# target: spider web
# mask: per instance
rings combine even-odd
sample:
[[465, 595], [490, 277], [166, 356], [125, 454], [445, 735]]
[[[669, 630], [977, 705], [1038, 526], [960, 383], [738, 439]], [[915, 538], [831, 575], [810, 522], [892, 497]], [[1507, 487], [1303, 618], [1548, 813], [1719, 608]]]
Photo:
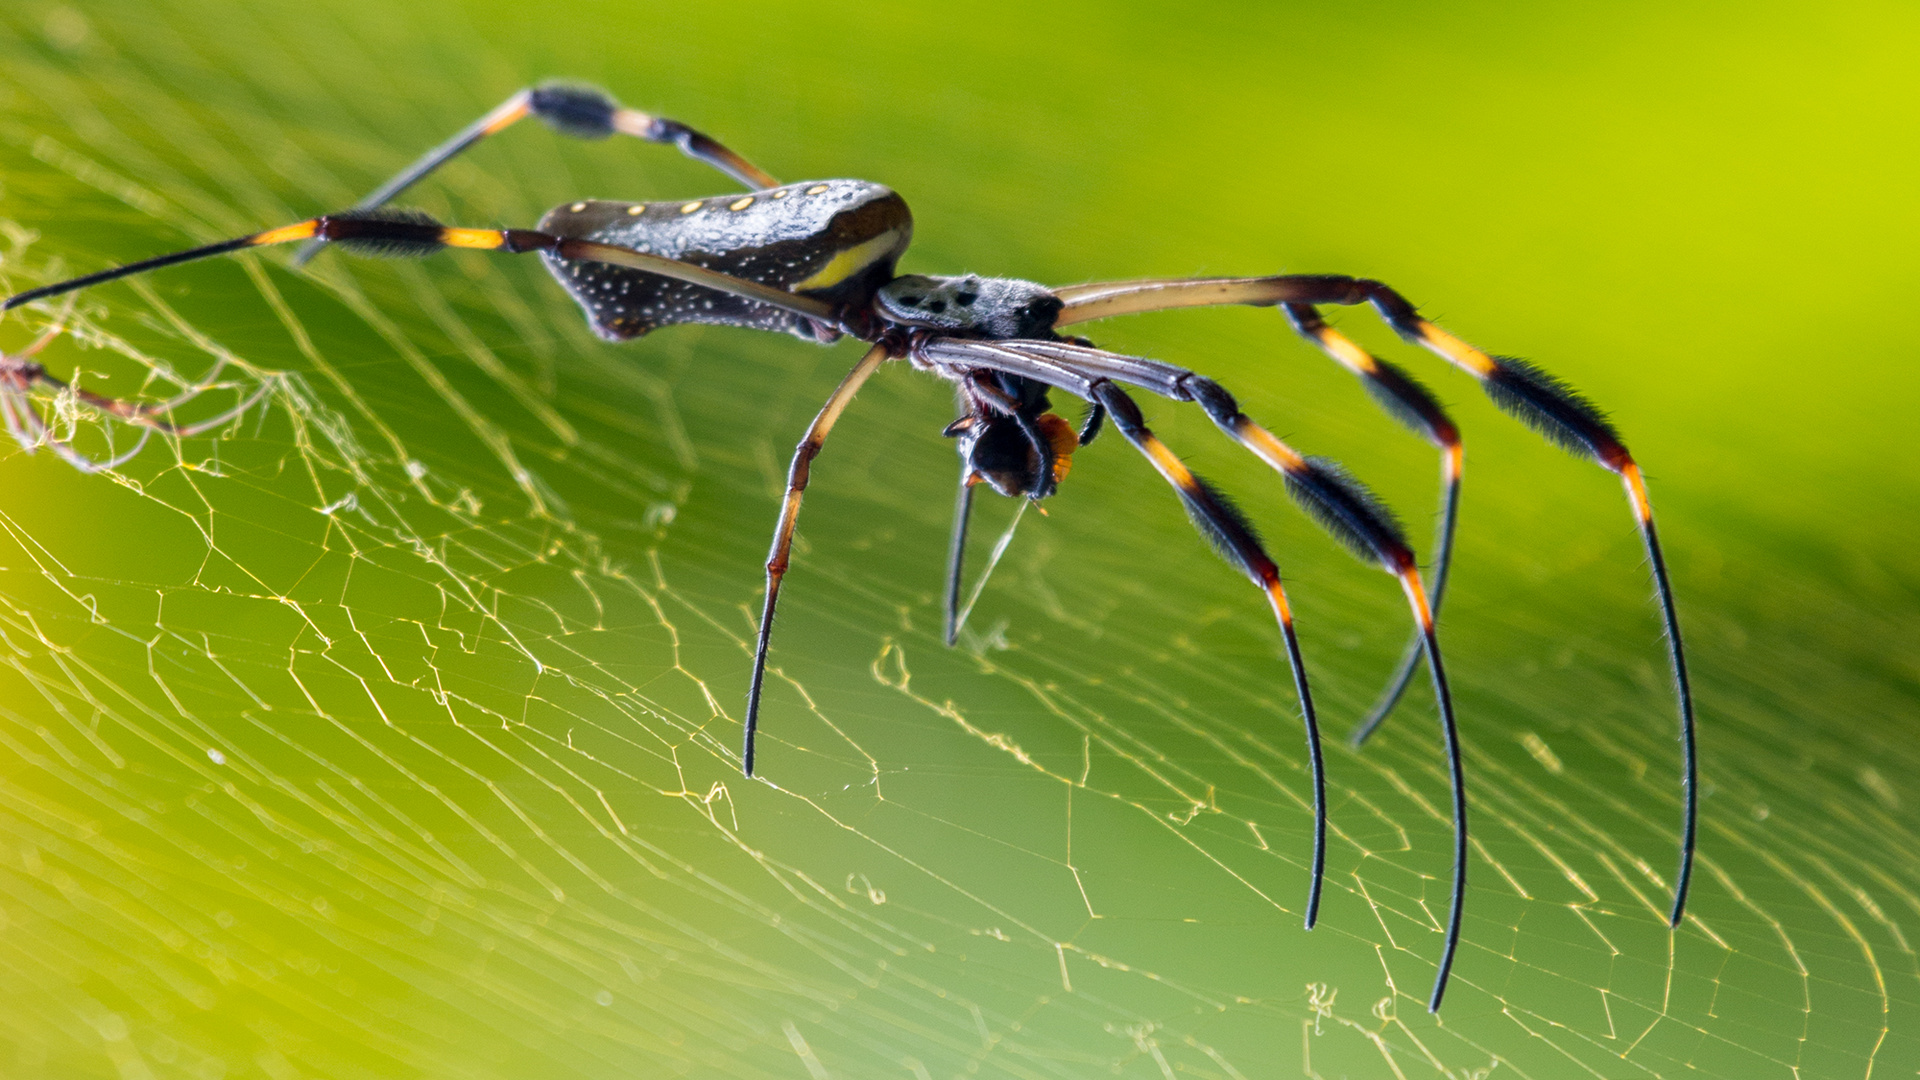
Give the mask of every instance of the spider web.
[[[536, 268], [474, 259], [351, 266], [326, 255], [309, 278], [247, 256], [85, 296], [44, 362], [102, 394], [163, 399], [221, 360], [224, 378], [183, 412], [211, 416], [264, 382], [270, 400], [213, 436], [156, 443], [118, 471], [86, 478], [46, 453], [0, 456], [0, 1050], [27, 1076], [886, 1076], [1866, 1076], [1914, 1069], [1919, 882], [1912, 741], [1807, 719], [1912, 715], [1912, 674], [1864, 648], [1813, 659], [1773, 619], [1854, 628], [1850, 640], [1913, 641], [1912, 618], [1856, 610], [1805, 576], [1751, 591], [1780, 568], [1766, 546], [1672, 531], [1707, 712], [1705, 830], [1689, 921], [1664, 927], [1678, 799], [1665, 689], [1638, 579], [1588, 568], [1633, 566], [1625, 516], [1546, 562], [1468, 541], [1448, 624], [1466, 727], [1475, 844], [1464, 944], [1443, 1018], [1422, 1009], [1445, 914], [1449, 825], [1428, 700], [1416, 696], [1365, 753], [1332, 752], [1329, 890], [1319, 930], [1300, 929], [1310, 831], [1304, 747], [1258, 598], [1214, 564], [1117, 443], [1089, 451], [1047, 522], [1029, 520], [959, 650], [940, 647], [937, 585], [951, 475], [943, 388], [895, 370], [865, 390], [820, 463], [776, 644], [758, 781], [734, 765], [763, 548], [790, 441], [854, 353], [685, 329], [618, 350], [595, 341]], [[389, 81], [347, 26], [158, 6], [111, 20], [48, 7], [0, 14], [8, 291], [176, 244], [206, 242], [344, 203], [397, 159], [376, 135], [297, 143], [268, 100], [291, 90], [234, 80], [222, 49], [303, 71], [287, 41], [321, 36], [338, 46], [330, 86]], [[1297, 592], [1328, 717], [1356, 716], [1399, 643], [1391, 586], [1312, 549], [1300, 531]], [[449, 168], [461, 220], [528, 219], [539, 204], [520, 177]], [[61, 400], [41, 400], [85, 453], [129, 437]], [[0, 326], [0, 347], [17, 350], [52, 316], [40, 310]], [[366, 116], [346, 105], [302, 84], [299, 109]], [[1263, 480], [1218, 456], [1231, 487]], [[1598, 483], [1566, 497], [1597, 517]]]

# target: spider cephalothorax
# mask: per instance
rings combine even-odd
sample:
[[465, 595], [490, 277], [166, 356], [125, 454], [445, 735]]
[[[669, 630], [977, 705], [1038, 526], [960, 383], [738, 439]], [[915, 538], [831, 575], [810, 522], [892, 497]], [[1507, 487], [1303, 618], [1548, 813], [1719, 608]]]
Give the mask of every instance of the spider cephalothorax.
[[995, 340], [1061, 341], [1052, 328], [1065, 304], [1051, 289], [1032, 281], [971, 275], [954, 276], [901, 275], [874, 292], [873, 309], [883, 321], [909, 329], [905, 354], [923, 367], [958, 379], [964, 415], [944, 431], [956, 439], [966, 486], [985, 482], [1002, 495], [1040, 500], [1051, 494], [1068, 470], [1072, 453], [1097, 430], [1097, 405], [1082, 439], [1065, 420], [1050, 412], [1047, 382], [988, 368], [950, 373], [926, 362], [918, 347], [935, 337]]
[[897, 324], [936, 330], [952, 336], [975, 336], [991, 339], [1052, 339], [1054, 322], [1065, 305], [1053, 291], [1036, 283], [1012, 278], [983, 278], [976, 275], [950, 276], [901, 275], [884, 285], [874, 295], [875, 308], [883, 317]]
[[[1263, 593], [1277, 620], [1307, 733], [1314, 814], [1314, 846], [1305, 923], [1314, 926], [1323, 875], [1326, 832], [1325, 774], [1314, 705], [1280, 572], [1246, 517], [1154, 435], [1127, 388], [1199, 406], [1222, 431], [1282, 475], [1290, 495], [1356, 554], [1397, 578], [1416, 620], [1412, 645], [1355, 744], [1385, 716], [1423, 659], [1432, 675], [1453, 790], [1454, 870], [1446, 936], [1428, 1008], [1438, 1010], [1460, 935], [1468, 855], [1464, 766], [1434, 621], [1446, 579], [1464, 456], [1458, 430], [1431, 394], [1400, 368], [1369, 353], [1323, 321], [1321, 305], [1370, 305], [1396, 334], [1474, 376], [1499, 404], [1553, 440], [1620, 476], [1649, 556], [1679, 700], [1683, 787], [1681, 857], [1669, 921], [1679, 924], [1688, 890], [1697, 816], [1693, 710], [1677, 618], [1642, 474], [1606, 417], [1565, 385], [1524, 362], [1491, 356], [1428, 321], [1405, 298], [1381, 282], [1338, 275], [1299, 274], [1106, 282], [1053, 289], [1020, 279], [892, 274], [911, 237], [912, 218], [902, 197], [871, 181], [827, 180], [786, 185], [685, 124], [625, 108], [593, 88], [550, 85], [521, 91], [387, 182], [351, 210], [23, 292], [8, 299], [3, 309], [150, 269], [259, 246], [307, 241], [298, 263], [323, 241], [371, 254], [426, 254], [449, 246], [506, 253], [539, 252], [603, 337], [624, 341], [672, 323], [703, 323], [781, 331], [824, 344], [846, 334], [874, 343], [825, 403], [796, 449], [767, 567], [766, 589], [743, 725], [743, 770], [753, 775], [757, 719], [776, 606], [813, 460], [857, 390], [887, 360], [900, 358], [957, 386], [963, 415], [946, 430], [958, 443], [961, 468], [946, 592], [946, 638], [955, 641], [958, 586], [973, 488], [984, 482], [1003, 495], [1039, 500], [1049, 496], [1106, 417], [1175, 491], [1201, 533]], [[1223, 386], [1193, 371], [1059, 335], [1058, 328], [1119, 315], [1228, 304], [1278, 308], [1296, 331], [1355, 374], [1390, 413], [1441, 451], [1442, 503], [1430, 588], [1398, 527], [1381, 503], [1336, 465], [1296, 451], [1246, 415]], [[750, 191], [683, 202], [575, 202], [554, 209], [536, 229], [448, 228], [419, 213], [381, 209], [391, 198], [472, 144], [531, 115], [574, 137], [626, 135], [675, 146], [743, 183]], [[33, 385], [68, 390], [23, 356], [0, 359], [0, 421], [25, 443], [52, 441], [23, 396]], [[73, 390], [76, 398], [150, 430], [182, 432], [145, 409]], [[1090, 410], [1079, 434], [1049, 409], [1051, 390], [1082, 399]]]

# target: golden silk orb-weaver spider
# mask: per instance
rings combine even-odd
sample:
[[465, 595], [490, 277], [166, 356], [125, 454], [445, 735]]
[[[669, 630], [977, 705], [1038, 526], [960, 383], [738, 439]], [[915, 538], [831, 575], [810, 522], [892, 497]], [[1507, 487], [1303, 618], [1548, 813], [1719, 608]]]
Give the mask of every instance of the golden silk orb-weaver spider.
[[[1457, 726], [1435, 626], [1450, 559], [1464, 461], [1459, 430], [1430, 393], [1402, 369], [1367, 352], [1322, 320], [1322, 305], [1369, 305], [1399, 336], [1474, 376], [1500, 407], [1560, 446], [1619, 475], [1649, 556], [1679, 701], [1683, 797], [1681, 852], [1670, 921], [1680, 923], [1690, 880], [1697, 812], [1694, 718], [1682, 642], [1642, 472], [1603, 413], [1558, 380], [1526, 362], [1490, 355], [1424, 319], [1410, 302], [1380, 281], [1324, 274], [1121, 281], [1052, 288], [1018, 279], [895, 274], [913, 231], [907, 202], [883, 185], [849, 178], [785, 184], [686, 124], [619, 105], [600, 90], [556, 82], [518, 92], [347, 210], [29, 290], [6, 299], [6, 309], [176, 263], [285, 242], [303, 243], [299, 264], [325, 243], [372, 255], [425, 255], [450, 247], [512, 254], [537, 252], [603, 338], [622, 342], [674, 323], [706, 323], [784, 332], [820, 344], [851, 336], [871, 346], [828, 398], [797, 446], [774, 533], [744, 721], [743, 772], [753, 776], [762, 684], [779, 595], [812, 463], [852, 397], [883, 362], [899, 359], [956, 385], [963, 415], [946, 428], [962, 460], [946, 592], [947, 638], [953, 641], [964, 542], [974, 486], [1037, 502], [1055, 492], [1075, 451], [1091, 442], [1108, 420], [1173, 488], [1202, 536], [1261, 590], [1277, 620], [1307, 733], [1315, 813], [1306, 927], [1316, 922], [1325, 859], [1325, 775], [1315, 708], [1280, 573], [1245, 516], [1154, 436], [1128, 389], [1197, 404], [1227, 435], [1280, 473], [1292, 498], [1356, 556], [1396, 577], [1414, 618], [1413, 640], [1377, 705], [1352, 738], [1358, 746], [1388, 714], [1423, 659], [1433, 680], [1451, 781], [1454, 840], [1449, 919], [1428, 1008], [1440, 1008], [1459, 941], [1467, 865], [1467, 799]], [[1426, 584], [1399, 524], [1371, 493], [1335, 463], [1296, 451], [1243, 413], [1232, 395], [1208, 377], [1160, 361], [1103, 350], [1063, 329], [1114, 316], [1211, 305], [1278, 307], [1296, 331], [1355, 375], [1389, 414], [1440, 449], [1442, 494], [1432, 578]], [[578, 201], [554, 208], [532, 229], [453, 228], [388, 201], [470, 146], [531, 116], [562, 133], [589, 139], [621, 134], [675, 146], [745, 185], [746, 192], [673, 202]], [[17, 402], [32, 383], [58, 384], [23, 359], [0, 368], [0, 398], [9, 428], [24, 439], [31, 410]], [[151, 412], [89, 395], [83, 400], [121, 418], [168, 430]], [[1089, 411], [1077, 430], [1051, 411], [1053, 392], [1083, 399]]]

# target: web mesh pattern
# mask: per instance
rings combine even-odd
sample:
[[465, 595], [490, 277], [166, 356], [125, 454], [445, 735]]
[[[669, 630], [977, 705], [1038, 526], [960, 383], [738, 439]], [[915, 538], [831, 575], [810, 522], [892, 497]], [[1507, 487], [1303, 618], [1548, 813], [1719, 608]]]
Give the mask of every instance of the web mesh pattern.
[[[822, 461], [776, 651], [760, 781], [742, 781], [734, 764], [762, 546], [790, 440], [852, 354], [692, 329], [617, 351], [595, 342], [537, 270], [473, 260], [366, 268], [323, 262], [309, 279], [245, 258], [83, 298], [45, 362], [103, 393], [161, 399], [224, 364], [184, 416], [214, 415], [264, 385], [269, 396], [216, 434], [154, 443], [120, 469], [85, 478], [49, 454], [0, 456], [0, 1040], [25, 1075], [219, 1076], [1087, 1076], [1862, 1076], [1913, 1070], [1919, 903], [1911, 741], [1801, 722], [1874, 653], [1811, 661], [1784, 638], [1748, 634], [1775, 605], [1912, 639], [1913, 621], [1838, 608], [1812, 583], [1787, 583], [1745, 612], [1700, 603], [1686, 612], [1701, 658], [1711, 787], [1691, 918], [1667, 931], [1676, 757], [1638, 583], [1625, 573], [1566, 607], [1516, 604], [1494, 586], [1452, 610], [1467, 738], [1476, 842], [1463, 952], [1443, 1018], [1423, 1012], [1447, 897], [1445, 776], [1421, 699], [1365, 754], [1334, 753], [1329, 894], [1318, 931], [1300, 930], [1311, 813], [1297, 722], [1258, 604], [1165, 514], [1122, 543], [1098, 515], [1148, 484], [1117, 450], [1083, 464], [1049, 524], [1029, 522], [958, 651], [939, 646], [935, 567], [952, 461], [936, 439], [945, 391], [896, 371], [867, 390]], [[291, 201], [349, 202], [355, 186], [257, 104], [276, 88], [236, 82], [195, 53], [214, 16], [169, 9], [122, 22], [42, 8], [4, 15], [5, 279], [11, 290], [178, 241], [202, 242], [301, 217]], [[1312, 657], [1332, 710], [1354, 713], [1399, 639], [1391, 588], [1308, 555], [1303, 610], [1329, 628]], [[105, 455], [130, 437], [70, 401], [37, 399], [78, 451]], [[517, 180], [455, 167], [447, 181], [467, 202], [519, 213]], [[226, 11], [234, 41], [296, 66], [275, 25]], [[1631, 565], [1625, 528], [1566, 561]], [[0, 347], [18, 349], [53, 312], [0, 324]], [[375, 61], [326, 23], [350, 78]], [[184, 101], [173, 83], [204, 62], [207, 97]], [[1910, 691], [1854, 704], [1910, 716]], [[1343, 643], [1333, 626], [1369, 619], [1382, 629]], [[389, 161], [370, 141], [338, 155]]]

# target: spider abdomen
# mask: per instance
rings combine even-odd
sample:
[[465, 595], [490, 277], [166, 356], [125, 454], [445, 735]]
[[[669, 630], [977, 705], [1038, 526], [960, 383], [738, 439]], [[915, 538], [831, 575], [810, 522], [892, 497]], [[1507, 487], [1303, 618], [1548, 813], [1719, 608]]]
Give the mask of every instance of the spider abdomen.
[[[591, 239], [685, 262], [774, 287], [858, 307], [893, 274], [894, 264], [911, 240], [912, 216], [903, 198], [882, 185], [856, 180], [799, 182], [752, 193], [673, 202], [580, 201], [554, 208], [541, 220], [540, 230], [562, 237]], [[585, 311], [596, 332], [610, 340], [628, 340], [664, 325], [702, 323], [788, 332], [808, 340], [832, 340], [838, 333], [800, 315], [712, 289], [606, 263], [570, 260], [542, 253], [549, 269]]]

